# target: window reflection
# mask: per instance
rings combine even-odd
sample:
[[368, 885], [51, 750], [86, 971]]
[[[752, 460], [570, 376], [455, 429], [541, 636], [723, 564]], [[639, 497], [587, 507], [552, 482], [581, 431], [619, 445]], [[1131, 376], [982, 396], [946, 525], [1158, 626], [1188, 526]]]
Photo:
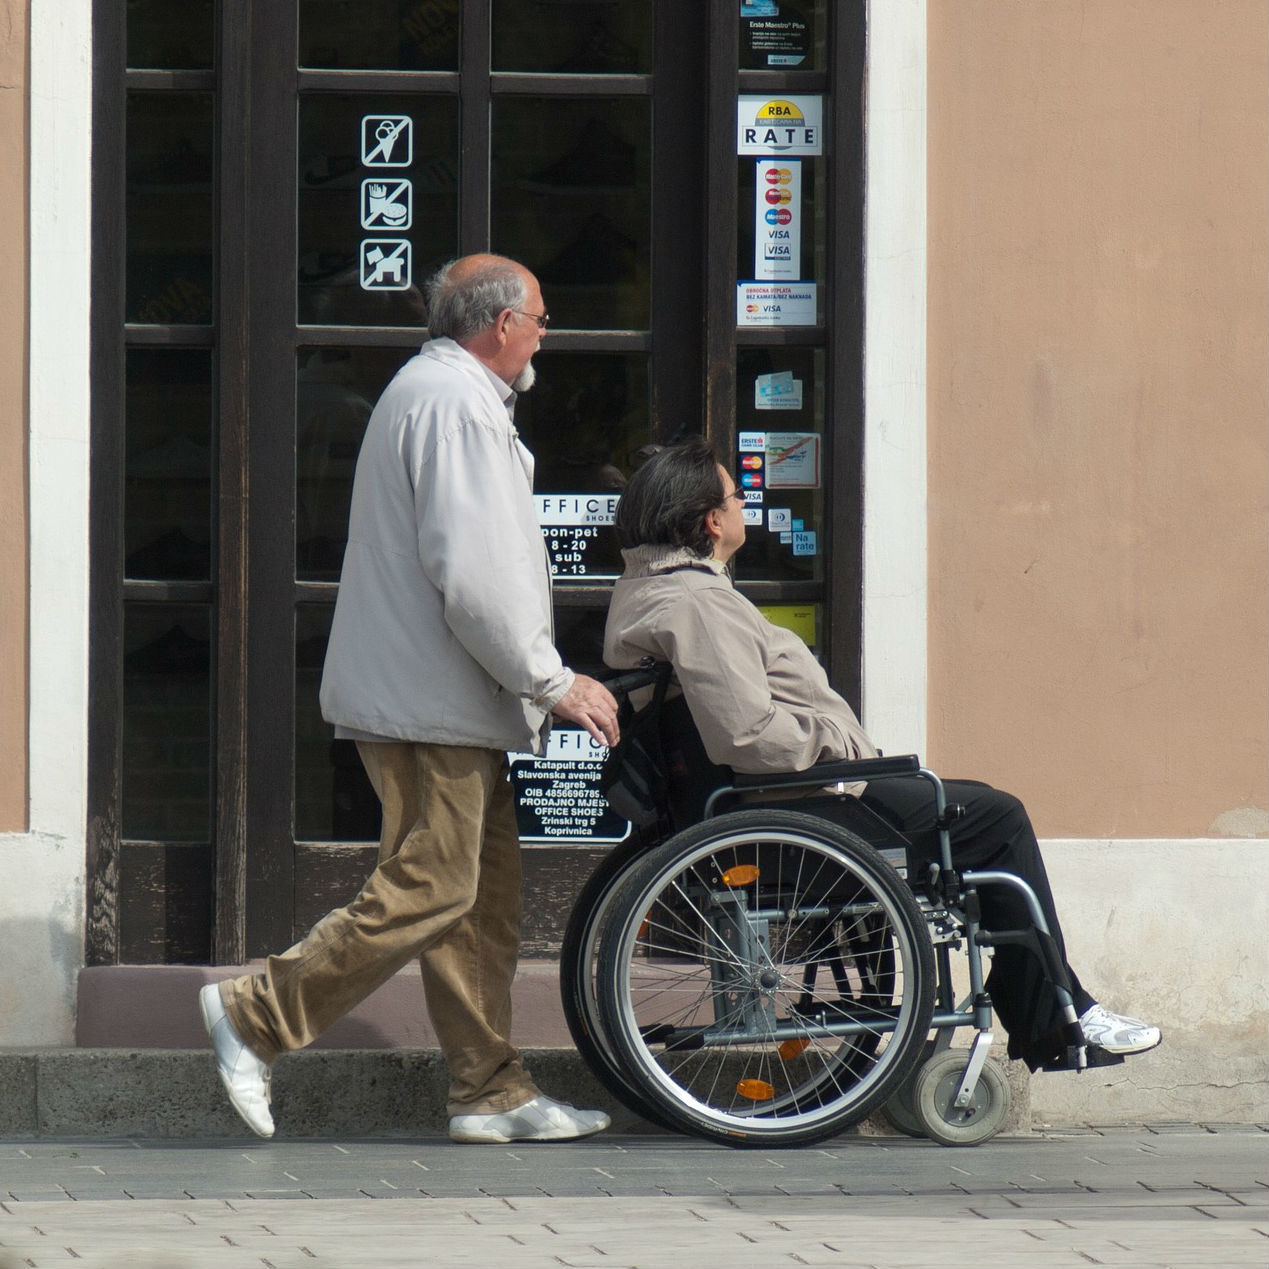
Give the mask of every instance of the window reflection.
[[213, 22], [213, 0], [184, 0], [179, 6], [168, 0], [127, 0], [127, 66], [136, 69], [207, 69], [213, 66], [214, 27]]
[[407, 349], [305, 348], [298, 350], [297, 383], [296, 508], [296, 576], [301, 580], [337, 580], [342, 563], [355, 464], [367, 420], [383, 388], [411, 354]]
[[294, 832], [296, 841], [377, 841], [380, 833], [380, 806], [352, 741], [334, 739], [334, 728], [322, 719], [318, 697], [333, 608], [327, 605], [302, 605], [297, 608], [295, 623], [296, 679], [295, 701]]
[[494, 156], [492, 237], [499, 250], [526, 263], [540, 278], [555, 327], [591, 329], [645, 329], [649, 326], [650, 206], [650, 106], [646, 99], [497, 98], [494, 103], [492, 152]]
[[212, 504], [212, 409], [211, 354], [206, 350], [130, 349], [126, 355], [125, 576], [135, 579], [209, 580], [211, 576]]
[[207, 324], [212, 316], [213, 217], [212, 100], [210, 93], [128, 93], [127, 120], [127, 250], [126, 319], [131, 322], [161, 324]]
[[645, 73], [652, 70], [652, 0], [493, 0], [493, 67], [495, 71], [607, 74]]
[[460, 21], [460, 0], [299, 0], [299, 64], [307, 68], [409, 70], [457, 70]]
[[122, 837], [147, 840], [208, 840], [210, 832], [211, 730], [211, 645], [210, 610], [207, 606], [128, 604], [124, 615], [122, 794]]

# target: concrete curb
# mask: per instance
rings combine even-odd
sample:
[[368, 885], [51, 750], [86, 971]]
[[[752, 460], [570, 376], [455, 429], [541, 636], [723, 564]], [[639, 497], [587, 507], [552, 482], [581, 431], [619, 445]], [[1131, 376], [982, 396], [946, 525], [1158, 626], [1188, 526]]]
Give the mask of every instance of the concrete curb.
[[[85, 1049], [0, 1050], [0, 1138], [121, 1137], [195, 1140], [241, 1136], [247, 1131], [223, 1094], [209, 1050]], [[448, 1073], [436, 1050], [309, 1050], [283, 1056], [274, 1067], [273, 1096], [280, 1137], [398, 1137], [444, 1133]], [[626, 1109], [601, 1087], [574, 1049], [532, 1049], [523, 1054], [536, 1081], [550, 1094], [579, 1105], [603, 1108], [612, 1116], [614, 1131], [644, 1133], [660, 1131]], [[1014, 1102], [1005, 1133], [1029, 1132], [1031, 1116], [1025, 1067], [1007, 1063]], [[892, 1130], [876, 1115], [854, 1130], [865, 1135], [889, 1134]]]

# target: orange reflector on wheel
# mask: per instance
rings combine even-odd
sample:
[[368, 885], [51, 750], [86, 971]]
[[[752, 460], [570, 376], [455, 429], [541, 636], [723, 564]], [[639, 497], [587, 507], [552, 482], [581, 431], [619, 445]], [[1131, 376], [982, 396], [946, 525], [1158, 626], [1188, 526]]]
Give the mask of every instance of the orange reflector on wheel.
[[777, 1051], [780, 1058], [786, 1062], [794, 1060], [809, 1048], [811, 1041], [805, 1038], [794, 1038], [785, 1041], [780, 1044]]
[[763, 1101], [773, 1099], [775, 1090], [772, 1085], [764, 1081], [756, 1079], [746, 1079], [738, 1082], [737, 1091], [739, 1095], [753, 1101]]
[[760, 874], [759, 867], [751, 865], [741, 865], [732, 868], [723, 873], [722, 880], [727, 887], [739, 887], [749, 885], [757, 881]]

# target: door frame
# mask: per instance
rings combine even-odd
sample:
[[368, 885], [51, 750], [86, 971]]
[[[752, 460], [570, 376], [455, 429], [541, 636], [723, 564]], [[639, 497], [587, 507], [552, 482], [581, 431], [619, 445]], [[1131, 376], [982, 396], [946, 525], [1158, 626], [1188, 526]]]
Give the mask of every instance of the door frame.
[[[254, 425], [252, 421], [294, 417], [295, 250], [264, 252], [253, 207], [289, 204], [294, 198], [295, 132], [276, 123], [292, 118], [301, 80], [316, 88], [327, 73], [294, 70], [294, 14], [281, 20], [248, 0], [221, 0], [217, 72], [126, 72], [123, 23], [118, 4], [95, 0], [94, 75], [92, 380], [93, 506], [89, 739], [88, 962], [110, 964], [127, 955], [119, 936], [122, 643], [122, 356], [127, 346], [215, 346], [221, 436], [217, 494], [213, 838], [214, 962], [231, 963], [291, 941], [290, 901], [294, 880], [291, 814], [294, 644], [278, 633], [292, 628], [295, 602], [324, 594], [293, 577], [293, 513], [286, 499], [251, 496], [251, 491], [294, 487], [293, 430]], [[829, 634], [824, 653], [837, 687], [858, 704], [861, 687], [864, 484], [864, 134], [861, 96], [832, 83], [863, 84], [867, 29], [864, 0], [836, 4], [829, 36], [838, 51], [831, 73], [737, 72], [735, 0], [708, 0], [705, 156], [692, 133], [654, 122], [654, 140], [704, 173], [709, 240], [695, 279], [685, 258], [654, 289], [656, 340], [633, 332], [576, 337], [579, 349], [652, 347], [655, 430], [673, 399], [700, 399], [714, 441], [734, 451], [735, 349], [744, 344], [816, 344], [857, 349], [857, 355], [828, 357], [826, 420], [834, 422], [825, 584], [753, 582], [742, 587], [755, 601], [823, 601]], [[247, 161], [218, 184], [218, 319], [214, 328], [146, 328], [123, 326], [123, 163], [125, 90], [146, 87], [216, 87], [220, 149], [239, 145]], [[826, 339], [810, 330], [735, 331], [735, 100], [738, 91], [790, 92], [832, 92], [829, 223], [840, 227], [830, 251]], [[494, 90], [485, 74], [486, 20], [465, 23], [458, 88], [464, 108], [486, 122]], [[468, 145], [461, 152], [469, 206], [460, 219], [460, 251], [486, 246], [489, 184], [482, 146]], [[416, 345], [417, 331], [303, 328], [303, 341]], [[212, 583], [133, 583], [155, 600], [212, 596]], [[665, 181], [653, 190], [653, 221], [680, 215]], [[660, 39], [687, 10], [676, 0], [656, 0]], [[592, 604], [605, 587], [570, 587], [561, 604]], [[705, 297], [703, 332], [691, 307], [673, 300], [698, 286]], [[539, 77], [498, 76], [501, 91], [545, 88]], [[694, 86], [690, 76], [679, 75], [669, 85], [686, 102]], [[679, 355], [696, 341], [704, 351], [700, 364]], [[685, 110], [659, 110], [657, 120], [691, 117]], [[570, 81], [551, 90], [575, 96], [582, 85]], [[568, 351], [570, 335], [552, 335], [552, 347]]]

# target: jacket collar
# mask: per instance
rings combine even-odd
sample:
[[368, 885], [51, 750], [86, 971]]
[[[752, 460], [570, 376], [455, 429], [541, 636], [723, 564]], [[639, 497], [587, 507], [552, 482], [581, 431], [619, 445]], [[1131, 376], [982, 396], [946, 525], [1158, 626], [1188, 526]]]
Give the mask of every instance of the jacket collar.
[[702, 557], [687, 548], [658, 545], [645, 545], [621, 550], [625, 567], [623, 576], [627, 578], [653, 576], [682, 569], [696, 569], [718, 576], [725, 575], [725, 565], [711, 557]]
[[517, 396], [512, 389], [471, 354], [449, 337], [438, 337], [428, 341], [421, 346], [420, 355], [436, 360], [461, 372], [489, 393], [507, 414], [509, 419]]

